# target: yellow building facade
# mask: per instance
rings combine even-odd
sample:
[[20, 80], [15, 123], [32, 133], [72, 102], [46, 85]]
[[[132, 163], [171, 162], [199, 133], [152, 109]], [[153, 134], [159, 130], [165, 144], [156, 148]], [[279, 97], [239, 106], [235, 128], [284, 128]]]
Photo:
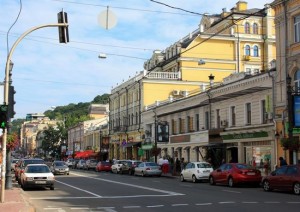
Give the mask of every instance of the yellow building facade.
[[162, 51], [158, 50], [154, 51], [152, 57], [144, 63], [144, 70], [132, 78], [116, 87], [111, 90], [110, 100], [109, 104], [110, 110], [110, 159], [133, 159], [148, 158], [147, 151], [143, 153], [139, 152], [139, 149], [149, 150], [149, 146], [143, 147], [145, 132], [142, 126], [143, 120], [141, 113], [153, 104], [157, 105], [161, 102], [167, 99], [171, 101], [204, 91], [209, 84], [209, 76], [214, 76], [215, 83], [221, 82], [226, 77], [234, 73], [245, 72], [252, 74], [259, 73], [265, 70], [269, 69], [269, 63], [276, 57], [275, 43], [274, 10], [267, 5], [261, 9], [249, 9], [246, 1], [238, 1], [234, 7], [228, 11], [225, 8], [220, 14], [212, 15], [204, 15], [201, 20], [198, 29], [179, 40]]

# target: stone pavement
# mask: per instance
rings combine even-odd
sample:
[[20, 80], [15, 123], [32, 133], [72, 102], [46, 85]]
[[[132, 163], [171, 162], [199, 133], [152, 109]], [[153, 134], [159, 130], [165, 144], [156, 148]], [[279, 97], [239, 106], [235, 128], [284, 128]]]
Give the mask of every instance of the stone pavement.
[[[13, 182], [13, 184], [12, 189], [6, 190], [4, 192], [4, 201], [2, 204], [0, 201], [0, 211], [7, 212], [34, 212], [35, 210], [34, 206], [32, 205], [31, 204], [28, 196], [20, 187], [17, 182]], [[0, 185], [0, 189], [2, 189], [1, 186], [1, 182]], [[1, 191], [0, 193], [1, 195]]]

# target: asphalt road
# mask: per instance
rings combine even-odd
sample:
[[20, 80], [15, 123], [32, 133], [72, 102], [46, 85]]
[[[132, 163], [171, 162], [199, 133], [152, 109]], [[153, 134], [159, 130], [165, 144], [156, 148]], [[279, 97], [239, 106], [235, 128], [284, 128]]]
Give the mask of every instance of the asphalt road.
[[127, 211], [131, 212], [136, 211], [162, 211], [166, 212], [185, 211], [233, 211], [246, 212], [261, 211], [266, 212], [270, 211], [274, 212], [278, 211], [282, 212], [287, 211], [299, 211], [300, 205], [300, 197], [290, 193], [278, 192], [264, 192], [262, 188], [246, 186], [231, 188], [224, 186], [211, 186], [206, 182], [202, 183], [180, 182], [178, 178], [152, 177], [143, 177], [105, 173], [97, 173], [93, 171], [83, 171], [71, 170], [70, 176], [64, 175], [56, 176], [56, 183], [54, 192], [48, 189], [31, 189], [26, 191], [37, 212], [42, 211], [106, 211], [110, 212], [119, 211]]

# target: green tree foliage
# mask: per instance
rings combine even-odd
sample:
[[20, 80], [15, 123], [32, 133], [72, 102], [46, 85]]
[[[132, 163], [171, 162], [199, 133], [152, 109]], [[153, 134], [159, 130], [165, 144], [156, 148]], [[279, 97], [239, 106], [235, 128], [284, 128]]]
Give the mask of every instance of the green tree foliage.
[[56, 153], [58, 155], [60, 155], [60, 150], [61, 138], [63, 137], [62, 133], [64, 133], [58, 128], [60, 127], [55, 128], [51, 126], [49, 128], [43, 131], [44, 137], [43, 136], [42, 147], [43, 151], [46, 152], [50, 153], [52, 157], [55, 157]]

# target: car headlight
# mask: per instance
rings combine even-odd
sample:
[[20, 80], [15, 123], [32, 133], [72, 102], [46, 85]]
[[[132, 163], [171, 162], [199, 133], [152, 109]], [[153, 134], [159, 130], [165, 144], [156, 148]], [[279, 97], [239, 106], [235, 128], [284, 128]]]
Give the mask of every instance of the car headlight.
[[69, 168], [65, 168], [66, 171], [69, 171]]
[[53, 169], [56, 171], [59, 171], [59, 169], [57, 168]]
[[26, 181], [33, 181], [34, 178], [32, 177], [26, 177]]
[[53, 176], [48, 176], [47, 179], [50, 180], [55, 180], [55, 177]]

